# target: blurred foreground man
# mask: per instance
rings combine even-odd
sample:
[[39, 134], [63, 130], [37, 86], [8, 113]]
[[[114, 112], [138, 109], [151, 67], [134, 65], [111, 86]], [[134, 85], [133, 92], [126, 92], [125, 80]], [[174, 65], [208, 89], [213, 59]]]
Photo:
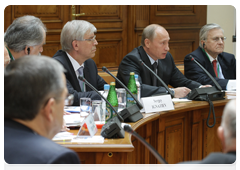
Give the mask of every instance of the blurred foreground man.
[[217, 130], [217, 134], [221, 142], [222, 146], [222, 153], [220, 152], [211, 153], [205, 158], [201, 161], [194, 161], [184, 162], [182, 163], [191, 164], [231, 164], [235, 162], [236, 160], [236, 100], [231, 100], [225, 107], [223, 112], [221, 124], [218, 128]]
[[62, 128], [63, 120], [64, 104], [67, 93], [66, 82], [64, 74], [64, 68], [56, 61], [48, 57], [40, 56], [24, 56], [9, 64], [4, 71], [4, 158], [7, 163], [12, 164], [71, 164], [80, 163], [79, 159], [76, 153], [71, 150], [57, 144], [51, 140]]

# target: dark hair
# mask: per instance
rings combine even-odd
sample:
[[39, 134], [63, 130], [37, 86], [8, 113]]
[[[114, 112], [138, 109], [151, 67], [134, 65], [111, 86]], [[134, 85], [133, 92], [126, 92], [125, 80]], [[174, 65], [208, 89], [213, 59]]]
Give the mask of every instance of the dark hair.
[[39, 45], [43, 42], [44, 38], [44, 34], [47, 30], [45, 26], [40, 19], [34, 16], [26, 15], [27, 16], [20, 17], [14, 20], [13, 23], [9, 26], [4, 35], [4, 42], [6, 43], [7, 47], [11, 49], [16, 52], [19, 52], [25, 49], [26, 46], [32, 46]]
[[12, 62], [5, 68], [4, 73], [4, 118], [8, 118], [12, 119], [15, 118], [25, 120], [30, 120], [34, 119], [37, 114], [51, 96], [57, 100], [61, 96], [66, 85], [62, 78], [64, 69], [60, 63], [53, 59], [49, 57], [43, 56], [29, 56], [29, 55], [20, 58]]

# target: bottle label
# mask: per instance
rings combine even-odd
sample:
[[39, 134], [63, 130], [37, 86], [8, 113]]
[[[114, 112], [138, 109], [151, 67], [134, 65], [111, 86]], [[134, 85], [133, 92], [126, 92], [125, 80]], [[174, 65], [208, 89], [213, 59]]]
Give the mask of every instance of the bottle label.
[[[107, 105], [106, 110], [106, 114], [105, 112], [106, 116], [106, 122], [107, 122], [112, 118], [118, 115], [115, 113], [116, 112], [112, 110], [110, 106], [109, 108]], [[119, 109], [117, 108], [119, 107], [114, 107], [115, 110]]]
[[[132, 105], [136, 104], [136, 102], [130, 94], [127, 94], [127, 107], [131, 106]], [[137, 98], [137, 94], [133, 94], [135, 98]]]

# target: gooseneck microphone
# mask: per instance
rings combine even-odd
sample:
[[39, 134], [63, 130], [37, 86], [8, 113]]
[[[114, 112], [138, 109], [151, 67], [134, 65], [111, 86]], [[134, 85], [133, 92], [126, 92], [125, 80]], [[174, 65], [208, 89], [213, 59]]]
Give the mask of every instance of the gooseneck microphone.
[[133, 130], [129, 125], [124, 125], [124, 131], [125, 131], [131, 134], [137, 138], [143, 145], [149, 149], [149, 150], [155, 157], [160, 163], [164, 164], [168, 164], [166, 160], [156, 151], [154, 147], [153, 147], [140, 136], [139, 134], [134, 131]]
[[151, 70], [141, 59], [139, 61], [141, 65], [145, 66], [156, 78], [157, 76], [157, 78], [161, 83], [167, 90], [171, 96], [173, 98], [174, 98], [174, 94], [173, 93], [168, 87], [162, 79], [153, 71], [152, 72], [152, 68]]
[[192, 55], [188, 56], [188, 59], [195, 62], [208, 76], [214, 83], [216, 86], [218, 90], [222, 91], [222, 89], [220, 85], [219, 84], [207, 70], [198, 62], [196, 61]]
[[[121, 124], [124, 120], [121, 115], [117, 112], [107, 99], [93, 86], [82, 76], [78, 76], [79, 79], [85, 83], [93, 90], [98, 93], [101, 97], [102, 98], [108, 103], [111, 108], [117, 115], [117, 117], [114, 117], [109, 120], [102, 128], [101, 133], [102, 136], [106, 138], [124, 138], [124, 131], [121, 126]], [[120, 121], [121, 119], [121, 122]]]
[[124, 88], [133, 98], [136, 102], [136, 105], [132, 105], [127, 108], [123, 109], [120, 113], [120, 114], [123, 118], [125, 122], [135, 122], [143, 118], [143, 116], [141, 112], [140, 111], [143, 107], [142, 105], [135, 97], [125, 85], [116, 77], [104, 66], [103, 65], [102, 70], [110, 75], [123, 87], [124, 87]]

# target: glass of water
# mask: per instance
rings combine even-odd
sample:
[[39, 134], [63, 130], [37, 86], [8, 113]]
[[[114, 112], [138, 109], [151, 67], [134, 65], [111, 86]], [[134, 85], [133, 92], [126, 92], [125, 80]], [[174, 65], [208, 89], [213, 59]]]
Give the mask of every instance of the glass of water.
[[118, 111], [120, 111], [126, 108], [126, 90], [123, 88], [120, 88], [116, 89], [118, 101]]
[[80, 124], [82, 127], [85, 118], [90, 114], [91, 114], [92, 110], [91, 103], [91, 98], [80, 98]]

